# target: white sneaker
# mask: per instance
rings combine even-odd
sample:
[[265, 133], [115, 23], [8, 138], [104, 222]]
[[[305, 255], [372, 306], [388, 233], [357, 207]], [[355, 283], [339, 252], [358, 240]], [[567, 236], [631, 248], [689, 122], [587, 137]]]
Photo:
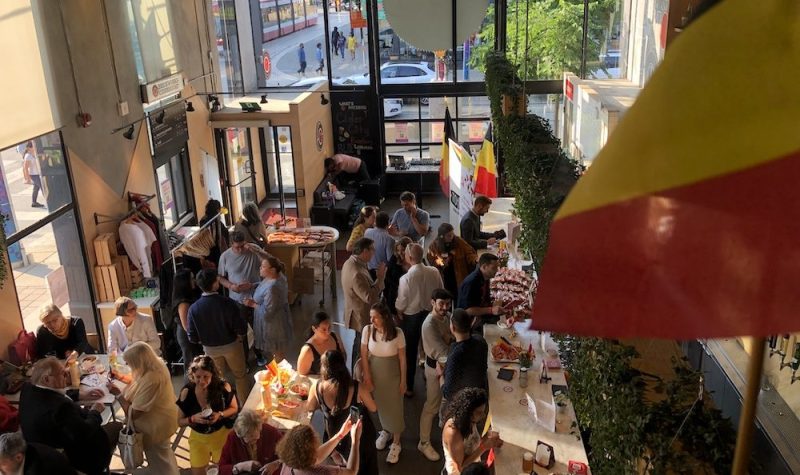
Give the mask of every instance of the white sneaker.
[[417, 447], [419, 451], [423, 453], [427, 459], [434, 462], [440, 460], [440, 456], [436, 450], [432, 446], [429, 442], [424, 443], [420, 442]]
[[399, 457], [401, 450], [401, 443], [393, 443], [390, 447], [386, 460], [387, 463], [391, 464], [395, 464], [399, 461]]
[[377, 450], [384, 450], [389, 442], [392, 438], [392, 434], [386, 431], [381, 430], [379, 436], [376, 440], [375, 445]]

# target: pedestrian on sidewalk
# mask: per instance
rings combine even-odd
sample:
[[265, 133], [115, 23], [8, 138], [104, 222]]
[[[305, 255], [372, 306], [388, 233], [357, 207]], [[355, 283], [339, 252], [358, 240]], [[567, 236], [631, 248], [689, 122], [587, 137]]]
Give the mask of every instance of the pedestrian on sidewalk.
[[316, 52], [315, 52], [317, 63], [318, 61], [318, 67], [316, 70], [317, 73], [321, 74], [324, 69], [324, 57], [321, 45], [321, 43], [317, 43], [316, 48]]
[[306, 56], [303, 43], [300, 43], [297, 54], [300, 68], [297, 72], [303, 76], [305, 76], [305, 70], [307, 65]]
[[352, 29], [350, 35], [347, 39], [347, 48], [351, 55], [351, 60], [355, 60], [355, 53], [356, 49], [357, 41], [354, 35], [354, 31], [353, 33]]
[[38, 202], [38, 196], [41, 189], [41, 183], [39, 163], [34, 151], [34, 147], [32, 142], [28, 142], [26, 145], [23, 166], [23, 171], [26, 171], [33, 184], [31, 207], [38, 208], [43, 208], [46, 206]]
[[340, 34], [338, 38], [338, 46], [342, 59], [346, 58], [345, 57], [345, 46], [346, 40], [345, 35]]
[[340, 35], [339, 30], [338, 32], [338, 27], [334, 27], [334, 28], [331, 34], [331, 44], [334, 56], [338, 56], [338, 42]]

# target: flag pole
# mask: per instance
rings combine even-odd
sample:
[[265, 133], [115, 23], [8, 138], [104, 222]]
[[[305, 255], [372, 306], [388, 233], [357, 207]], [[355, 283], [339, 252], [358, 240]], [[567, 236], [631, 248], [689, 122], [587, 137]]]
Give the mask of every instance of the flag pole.
[[753, 338], [752, 352], [748, 365], [746, 386], [740, 418], [732, 471], [732, 475], [745, 475], [748, 469], [752, 444], [753, 432], [759, 391], [761, 384], [765, 346], [765, 338]]

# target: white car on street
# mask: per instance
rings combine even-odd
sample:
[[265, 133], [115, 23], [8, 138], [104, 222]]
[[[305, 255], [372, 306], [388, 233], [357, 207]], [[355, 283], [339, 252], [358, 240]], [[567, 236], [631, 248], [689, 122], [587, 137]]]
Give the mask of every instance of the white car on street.
[[[402, 113], [403, 107], [403, 103], [402, 99], [383, 99], [384, 117], [388, 118], [396, 116]], [[316, 76], [302, 79], [291, 84], [290, 87], [310, 87], [327, 80], [327, 77], [321, 76]], [[333, 82], [336, 86], [344, 84], [337, 78], [333, 78]], [[367, 78], [367, 84], [369, 83]]]
[[[382, 65], [380, 74], [381, 74], [381, 84], [403, 84], [424, 83], [433, 82], [436, 78], [435, 72], [429, 68], [426, 62], [412, 63], [389, 62]], [[365, 74], [350, 76], [342, 80], [340, 84], [345, 85], [369, 85], [369, 76], [366, 72]]]

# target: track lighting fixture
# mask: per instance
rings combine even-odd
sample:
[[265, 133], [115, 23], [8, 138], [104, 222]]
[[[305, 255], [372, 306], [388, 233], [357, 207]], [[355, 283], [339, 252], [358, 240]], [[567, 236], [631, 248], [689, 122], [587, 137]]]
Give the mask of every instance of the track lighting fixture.
[[155, 122], [158, 124], [163, 124], [165, 117], [165, 112], [166, 111], [162, 110], [155, 116]]
[[321, 96], [321, 105], [325, 105], [329, 104], [330, 101], [326, 98], [325, 94], [323, 93]]
[[130, 127], [123, 133], [123, 137], [128, 140], [132, 140], [134, 135], [135, 127], [134, 125], [130, 125]]
[[188, 112], [194, 112], [195, 110], [191, 101], [185, 101], [186, 107], [185, 111], [186, 110]]
[[263, 104], [264, 104], [268, 103], [267, 96], [266, 94], [262, 95], [261, 94], [261, 99], [260, 103]]
[[221, 105], [219, 99], [216, 95], [210, 95], [208, 96], [208, 100], [210, 103], [210, 111], [212, 112], [216, 112], [220, 110], [221, 110]]

